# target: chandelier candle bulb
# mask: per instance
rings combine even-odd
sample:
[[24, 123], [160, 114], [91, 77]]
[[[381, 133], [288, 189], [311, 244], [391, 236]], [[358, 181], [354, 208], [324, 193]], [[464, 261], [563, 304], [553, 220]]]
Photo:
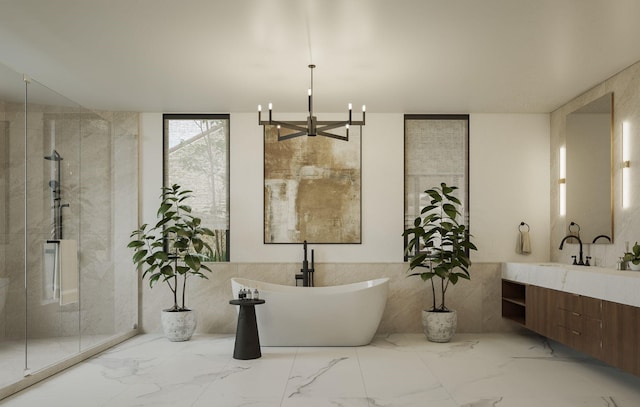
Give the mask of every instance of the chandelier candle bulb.
[[[269, 102], [269, 120], [264, 122], [261, 118], [261, 109], [259, 106], [259, 125], [266, 126], [277, 126], [278, 136], [276, 141], [282, 141], [303, 136], [322, 136], [344, 141], [349, 141], [348, 133], [350, 126], [355, 125], [362, 127], [364, 125], [365, 107], [363, 104], [363, 116], [361, 121], [353, 121], [353, 107], [352, 103], [348, 103], [348, 120], [339, 120], [323, 121], [319, 120], [314, 116], [313, 111], [314, 106], [313, 101], [313, 70], [316, 66], [312, 64], [308, 65], [310, 72], [310, 79], [311, 85], [308, 89], [308, 115], [306, 121], [298, 120], [284, 121], [286, 120], [273, 120], [273, 105]], [[334, 129], [340, 128], [345, 125], [347, 132], [346, 136], [331, 132]], [[280, 135], [280, 127], [290, 130], [289, 134]]]

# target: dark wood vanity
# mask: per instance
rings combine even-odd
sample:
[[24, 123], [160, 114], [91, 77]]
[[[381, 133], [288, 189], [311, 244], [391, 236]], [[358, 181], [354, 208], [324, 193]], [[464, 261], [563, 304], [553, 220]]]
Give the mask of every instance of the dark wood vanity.
[[595, 298], [503, 279], [502, 284], [502, 316], [519, 324], [526, 328], [635, 375], [640, 376], [640, 308]]

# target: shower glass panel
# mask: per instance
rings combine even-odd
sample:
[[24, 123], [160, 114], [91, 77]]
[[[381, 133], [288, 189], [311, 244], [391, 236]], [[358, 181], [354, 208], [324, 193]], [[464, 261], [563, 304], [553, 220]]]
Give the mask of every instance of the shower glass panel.
[[80, 352], [80, 318], [78, 253], [82, 250], [80, 230], [80, 203], [78, 193], [80, 182], [81, 117], [83, 110], [79, 105], [54, 92], [36, 81], [32, 80], [27, 83], [26, 181], [26, 240], [27, 348], [27, 372], [36, 371]]
[[138, 114], [129, 112], [101, 112], [88, 110], [32, 79], [24, 80], [21, 76], [0, 63], [0, 399], [22, 384], [26, 375], [46, 376], [65, 360], [89, 354], [135, 334], [137, 326], [138, 277], [127, 246], [130, 232], [137, 228], [138, 188]]
[[26, 349], [25, 335], [26, 325], [26, 308], [24, 283], [25, 261], [24, 250], [25, 246], [24, 209], [25, 168], [24, 164], [25, 154], [25, 87], [22, 76], [0, 64], [0, 388], [21, 379], [24, 373]]

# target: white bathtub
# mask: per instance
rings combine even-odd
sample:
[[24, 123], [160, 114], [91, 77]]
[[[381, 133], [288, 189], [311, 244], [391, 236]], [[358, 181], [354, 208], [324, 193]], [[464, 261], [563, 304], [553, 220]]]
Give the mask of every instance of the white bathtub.
[[239, 278], [231, 278], [234, 299], [241, 287], [257, 288], [265, 304], [255, 306], [258, 329], [261, 346], [362, 346], [370, 343], [377, 329], [386, 305], [389, 278], [385, 278], [338, 286], [320, 287], [300, 287], [280, 285]]

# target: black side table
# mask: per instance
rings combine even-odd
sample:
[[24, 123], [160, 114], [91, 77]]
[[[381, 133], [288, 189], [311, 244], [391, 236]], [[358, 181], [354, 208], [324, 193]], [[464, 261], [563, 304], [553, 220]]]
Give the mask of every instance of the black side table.
[[264, 304], [266, 300], [241, 300], [235, 299], [228, 302], [231, 304], [240, 306], [238, 317], [235, 344], [233, 358], [243, 360], [255, 359], [261, 357], [261, 353], [255, 311], [255, 305]]

